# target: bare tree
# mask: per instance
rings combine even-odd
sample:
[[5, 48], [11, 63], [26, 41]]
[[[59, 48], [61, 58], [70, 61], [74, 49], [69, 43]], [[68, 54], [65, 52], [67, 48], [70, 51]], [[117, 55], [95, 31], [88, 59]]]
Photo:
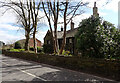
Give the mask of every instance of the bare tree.
[[31, 15], [30, 8], [29, 4], [30, 6], [29, 1], [29, 0], [22, 1], [24, 0], [20, 1], [22, 0], [16, 1], [14, 1], [10, 0], [6, 2], [2, 1], [4, 2], [0, 2], [1, 4], [2, 9], [3, 7], [6, 8], [5, 12], [9, 10], [13, 10], [15, 14], [16, 14], [19, 19], [17, 21], [22, 27], [23, 29], [24, 27], [26, 40], [25, 45], [25, 50], [28, 51], [29, 50], [29, 46], [30, 32], [32, 31], [33, 27], [31, 27], [31, 17], [30, 13]]
[[38, 16], [40, 9], [41, 1], [40, 1], [36, 4], [35, 0], [30, 0], [30, 8], [32, 20], [33, 31], [33, 35], [34, 45], [34, 49], [35, 53], [37, 53], [37, 49], [36, 38], [35, 36], [37, 31], [38, 17]]
[[51, 11], [52, 10], [53, 15], [54, 19], [53, 17], [54, 27], [54, 36], [55, 40], [54, 38], [55, 47], [56, 51], [55, 49], [55, 53], [58, 53], [58, 47], [57, 34], [57, 30], [58, 26], [57, 28], [58, 21], [59, 11], [59, 0], [57, 0], [57, 3], [56, 0], [54, 0], [53, 5], [51, 1], [52, 0], [49, 1], [50, 7]]
[[[85, 3], [81, 1], [83, 0], [81, 0], [78, 2], [72, 2], [69, 0], [65, 0], [67, 1], [60, 3], [64, 6], [61, 6], [64, 8], [60, 9], [61, 11], [60, 12], [64, 14], [60, 14], [62, 15], [60, 16], [64, 18], [64, 23], [63, 21], [64, 27], [64, 31], [62, 45], [60, 49], [59, 55], [60, 53], [61, 55], [65, 46], [66, 41], [65, 43], [66, 39], [66, 32], [67, 26], [70, 22], [71, 20], [72, 22], [72, 18], [73, 18], [84, 13], [84, 10], [81, 10], [83, 6], [87, 6], [88, 3], [86, 1]], [[80, 8], [81, 8], [81, 9], [80, 10]], [[78, 13], [78, 11], [79, 11], [79, 12]]]
[[[69, 0], [68, 0], [61, 2], [58, 0], [50, 1], [52, 0], [47, 0], [47, 2], [42, 2], [44, 12], [48, 20], [50, 28], [50, 30], [53, 36], [54, 45], [54, 49], [55, 53], [59, 53], [61, 54], [63, 50], [65, 45], [66, 33], [67, 24], [71, 21], [70, 20], [73, 20], [71, 19], [78, 15], [77, 12], [76, 14], [77, 10], [79, 7], [87, 5], [87, 3], [83, 3], [82, 1], [78, 2], [76, 3], [78, 4], [73, 3], [72, 5]], [[64, 32], [62, 46], [60, 50], [60, 52], [58, 52], [59, 48], [58, 48], [57, 33], [58, 23], [59, 23], [58, 21], [59, 17], [65, 18], [64, 19], [63, 24], [64, 22]], [[51, 24], [51, 20], [49, 19], [52, 19], [54, 24], [54, 32], [52, 29]], [[79, 15], [83, 12], [81, 10], [81, 13]], [[69, 16], [69, 19], [68, 18]]]
[[[52, 33], [53, 42], [54, 48], [54, 52], [57, 53], [58, 53], [58, 48], [57, 35], [57, 25], [59, 13], [59, 0], [57, 0], [57, 3], [56, 0], [53, 1], [55, 2], [53, 2], [50, 0], [46, 1], [48, 2], [43, 2], [42, 0], [43, 9], [46, 16], [48, 20], [51, 33]], [[54, 25], [54, 31], [53, 33], [51, 22], [50, 18], [51, 19], [53, 19]]]
[[[64, 18], [64, 30], [63, 39], [62, 46], [60, 50], [60, 53], [58, 54], [62, 54], [65, 44], [66, 38], [66, 30], [67, 26], [66, 19], [67, 16], [66, 16], [68, 8], [68, 2], [69, 4], [68, 0], [66, 0], [65, 5]], [[64, 3], [63, 2], [63, 4], [64, 4]]]

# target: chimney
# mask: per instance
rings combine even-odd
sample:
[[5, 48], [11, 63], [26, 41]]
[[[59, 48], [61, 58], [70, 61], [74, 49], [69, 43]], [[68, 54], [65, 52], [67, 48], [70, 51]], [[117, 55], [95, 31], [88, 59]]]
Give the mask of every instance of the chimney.
[[61, 31], [63, 31], [63, 27], [61, 25]]
[[96, 7], [96, 2], [94, 2], [94, 7]]
[[74, 24], [71, 19], [71, 30], [75, 29], [74, 28]]
[[93, 12], [93, 16], [94, 16], [97, 17], [95, 16], [99, 17], [98, 9], [96, 5], [96, 2], [94, 2]]

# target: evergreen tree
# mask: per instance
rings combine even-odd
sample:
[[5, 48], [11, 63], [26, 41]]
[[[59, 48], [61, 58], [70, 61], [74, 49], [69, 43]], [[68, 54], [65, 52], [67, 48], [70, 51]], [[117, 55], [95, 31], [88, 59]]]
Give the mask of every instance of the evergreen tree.
[[107, 57], [108, 59], [108, 55], [110, 57], [112, 57], [118, 54], [118, 51], [116, 50], [120, 50], [118, 44], [118, 38], [119, 33], [116, 33], [120, 31], [116, 29], [112, 23], [105, 21], [101, 21], [103, 20], [99, 17], [96, 17], [92, 16], [87, 19], [84, 19], [79, 25], [78, 33], [76, 35], [77, 44], [76, 46], [79, 52], [82, 53], [82, 56], [92, 57], [99, 58], [103, 58]]

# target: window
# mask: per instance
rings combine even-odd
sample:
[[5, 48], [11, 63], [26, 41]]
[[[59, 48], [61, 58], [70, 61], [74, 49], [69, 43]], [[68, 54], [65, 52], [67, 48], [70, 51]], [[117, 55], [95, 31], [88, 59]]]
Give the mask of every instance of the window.
[[50, 41], [47, 43], [50, 44]]
[[47, 44], [50, 44], [50, 40], [47, 40]]
[[69, 43], [72, 43], [72, 39], [69, 39]]

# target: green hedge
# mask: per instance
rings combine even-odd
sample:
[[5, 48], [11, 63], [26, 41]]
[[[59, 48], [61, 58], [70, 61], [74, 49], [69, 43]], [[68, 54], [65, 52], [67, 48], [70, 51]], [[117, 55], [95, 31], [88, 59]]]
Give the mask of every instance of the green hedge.
[[51, 44], [45, 44], [44, 43], [43, 48], [44, 53], [50, 53], [50, 54], [54, 53], [53, 45]]
[[[37, 51], [40, 52], [42, 52], [43, 48], [39, 47], [37, 47]], [[32, 47], [30, 47], [30, 51], [34, 51], [34, 48]]]
[[19, 58], [29, 60], [35, 61], [40, 63], [44, 63], [47, 64], [61, 67], [70, 69], [84, 72], [91, 73], [93, 74], [102, 76], [108, 78], [113, 79], [119, 81], [120, 81], [120, 61], [118, 60], [113, 60], [115, 61], [111, 60], [95, 59], [82, 58], [74, 56], [75, 57], [71, 57], [57, 56], [52, 55], [40, 54], [29, 53], [19, 52], [13, 52], [3, 51], [3, 54], [7, 56]]

